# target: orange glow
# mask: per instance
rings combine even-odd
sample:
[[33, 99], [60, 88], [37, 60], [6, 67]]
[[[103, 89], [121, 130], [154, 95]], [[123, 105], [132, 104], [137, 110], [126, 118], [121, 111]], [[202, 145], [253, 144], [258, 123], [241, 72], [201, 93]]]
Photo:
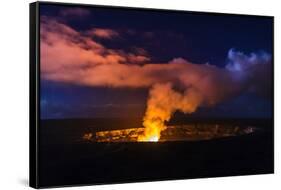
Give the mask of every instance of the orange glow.
[[138, 141], [143, 142], [155, 142], [159, 141], [161, 135], [161, 131], [165, 130], [166, 128], [165, 124], [164, 126], [164, 121], [163, 121], [159, 118], [155, 119], [147, 116], [144, 119], [143, 126], [144, 124], [145, 130], [144, 128], [144, 133], [138, 137]]
[[219, 124], [197, 123], [190, 124], [173, 126], [168, 126], [165, 130], [161, 131], [161, 140], [160, 136], [154, 135], [149, 136], [145, 136], [145, 130], [149, 130], [142, 127], [138, 128], [132, 128], [116, 130], [98, 131], [94, 134], [90, 133], [86, 133], [82, 136], [84, 141], [99, 142], [152, 142], [183, 141], [191, 141], [208, 140], [212, 139], [232, 137], [241, 135], [245, 135], [256, 132], [258, 129], [252, 126], [238, 126], [234, 124]]
[[84, 141], [85, 140], [89, 140], [88, 141], [92, 140], [93, 136], [93, 134], [91, 133], [85, 133], [83, 136]]
[[147, 140], [150, 142], [158, 142], [159, 138], [158, 136], [153, 136], [149, 139]]
[[150, 90], [149, 94], [149, 98], [147, 102], [147, 107], [145, 115], [143, 119], [144, 134], [138, 137], [138, 141], [159, 141], [161, 134], [166, 128], [166, 122], [168, 122], [176, 110], [180, 110], [185, 113], [193, 113], [202, 102], [202, 97], [196, 89], [189, 88], [188, 90], [183, 93], [175, 91], [172, 87], [172, 83], [167, 83], [165, 84], [157, 84], [153, 86]]

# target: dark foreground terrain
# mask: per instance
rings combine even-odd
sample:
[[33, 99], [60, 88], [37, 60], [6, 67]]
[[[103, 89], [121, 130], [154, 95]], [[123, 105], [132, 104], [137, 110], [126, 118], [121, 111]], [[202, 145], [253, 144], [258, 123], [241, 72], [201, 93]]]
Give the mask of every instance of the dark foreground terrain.
[[[184, 141], [140, 143], [135, 142], [109, 143], [97, 143], [82, 141], [81, 138], [85, 132], [96, 130], [102, 130], [114, 128], [120, 128], [126, 124], [122, 121], [101, 120], [64, 120], [42, 121], [40, 131], [39, 170], [39, 183], [41, 187], [53, 186], [91, 184], [112, 183], [159, 180], [192, 178], [260, 174], [271, 173], [274, 171], [273, 166], [273, 135], [272, 122], [267, 120], [247, 120], [239, 121], [239, 124], [251, 124], [260, 129], [257, 132], [245, 135], [224, 138], [212, 140], [198, 141]], [[126, 125], [132, 127], [137, 127], [138, 123], [127, 121]], [[223, 122], [234, 122], [232, 121], [220, 121]]]

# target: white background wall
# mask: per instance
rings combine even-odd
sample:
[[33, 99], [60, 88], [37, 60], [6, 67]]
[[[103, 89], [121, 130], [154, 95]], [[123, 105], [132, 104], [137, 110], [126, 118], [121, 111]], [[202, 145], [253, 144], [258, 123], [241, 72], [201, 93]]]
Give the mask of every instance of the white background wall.
[[[28, 17], [30, 0], [26, 1], [20, 0], [2, 0], [0, 8], [0, 78], [0, 190], [7, 190], [28, 189], [28, 114], [29, 82], [28, 78], [29, 72], [28, 58], [29, 52], [29, 22]], [[200, 11], [220, 12], [250, 14], [267, 15], [275, 15], [275, 107], [275, 161], [276, 174], [238, 177], [230, 177], [203, 179], [183, 180], [159, 182], [137, 183], [114, 185], [75, 187], [70, 189], [95, 189], [100, 190], [117, 189], [134, 190], [153, 189], [211, 189], [222, 190], [241, 189], [278, 189], [278, 185], [281, 185], [280, 162], [280, 132], [279, 128], [281, 123], [280, 90], [281, 73], [280, 64], [280, 54], [281, 14], [279, 0], [231, 0], [233, 1], [219, 0], [205, 1], [199, 0], [118, 0], [66, 0], [69, 2], [75, 2], [93, 4], [116, 5], [122, 6], [143, 7], [170, 9], [178, 9]]]

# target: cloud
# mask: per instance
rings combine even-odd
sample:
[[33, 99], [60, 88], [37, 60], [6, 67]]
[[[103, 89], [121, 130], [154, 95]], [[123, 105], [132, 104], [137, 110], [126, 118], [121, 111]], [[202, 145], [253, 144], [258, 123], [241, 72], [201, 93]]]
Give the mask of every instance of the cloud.
[[[41, 70], [43, 78], [49, 79], [51, 80], [60, 78], [59, 80], [78, 81], [78, 79], [73, 79], [76, 77], [80, 78], [83, 73], [87, 74], [100, 65], [112, 65], [128, 63], [134, 64], [135, 63], [139, 63], [148, 60], [144, 55], [137, 55], [133, 53], [127, 53], [121, 50], [115, 50], [104, 47], [103, 45], [97, 42], [83, 32], [79, 32], [68, 26], [53, 19], [46, 17], [41, 17], [41, 28], [40, 32], [41, 40], [40, 47], [41, 45]], [[88, 80], [84, 76], [82, 80]], [[74, 73], [71, 77], [69, 73]]]
[[[229, 63], [227, 64], [225, 69], [210, 65], [202, 64], [194, 64], [182, 58], [177, 58], [165, 63], [151, 63], [148, 55], [143, 55], [142, 51], [131, 53], [127, 53], [121, 50], [115, 50], [108, 48], [91, 38], [83, 32], [79, 32], [72, 28], [64, 24], [46, 17], [43, 17], [41, 21], [41, 72], [44, 79], [70, 83], [81, 85], [117, 87], [148, 88], [157, 83], [172, 82], [175, 86], [180, 88], [194, 86], [204, 92], [215, 87], [222, 94], [226, 94], [230, 91], [235, 91], [237, 85], [242, 87], [246, 81], [250, 81], [259, 76], [253, 76], [252, 73], [263, 72], [257, 68], [266, 67], [270, 67], [271, 59], [269, 54], [265, 53], [253, 53], [248, 56], [242, 53], [231, 49], [228, 54]], [[147, 62], [143, 66], [137, 64]]]
[[100, 38], [107, 39], [111, 39], [115, 37], [119, 36], [119, 33], [115, 31], [110, 29], [98, 28], [94, 28], [92, 29], [87, 31], [86, 33], [89, 35], [90, 35]]
[[267, 64], [271, 62], [271, 55], [263, 51], [262, 51], [258, 53], [252, 53], [249, 55], [244, 54], [243, 52], [235, 51], [234, 49], [230, 49], [228, 53], [228, 59], [229, 61], [227, 65], [226, 64], [226, 69], [227, 69], [231, 71], [244, 71], [258, 64]]
[[65, 8], [60, 11], [60, 15], [67, 17], [69, 16], [74, 17], [74, 16], [77, 17], [83, 17], [88, 16], [92, 13], [90, 11], [84, 8]]
[[256, 53], [251, 53], [248, 55], [242, 52], [236, 51], [234, 49], [230, 49], [228, 53], [228, 62], [225, 68], [233, 73], [234, 77], [243, 82], [249, 92], [255, 93], [261, 96], [271, 98], [272, 96], [272, 80], [273, 82], [272, 75], [273, 77], [272, 68], [272, 59], [271, 55], [263, 51], [260, 51]]

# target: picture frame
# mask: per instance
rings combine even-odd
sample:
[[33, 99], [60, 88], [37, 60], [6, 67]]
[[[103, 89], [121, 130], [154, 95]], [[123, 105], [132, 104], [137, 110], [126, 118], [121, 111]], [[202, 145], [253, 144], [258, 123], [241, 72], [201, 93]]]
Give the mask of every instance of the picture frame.
[[265, 16], [155, 9], [47, 2], [36, 2], [30, 4], [30, 164], [30, 186], [35, 188], [136, 182], [261, 174], [274, 173], [274, 16]]

